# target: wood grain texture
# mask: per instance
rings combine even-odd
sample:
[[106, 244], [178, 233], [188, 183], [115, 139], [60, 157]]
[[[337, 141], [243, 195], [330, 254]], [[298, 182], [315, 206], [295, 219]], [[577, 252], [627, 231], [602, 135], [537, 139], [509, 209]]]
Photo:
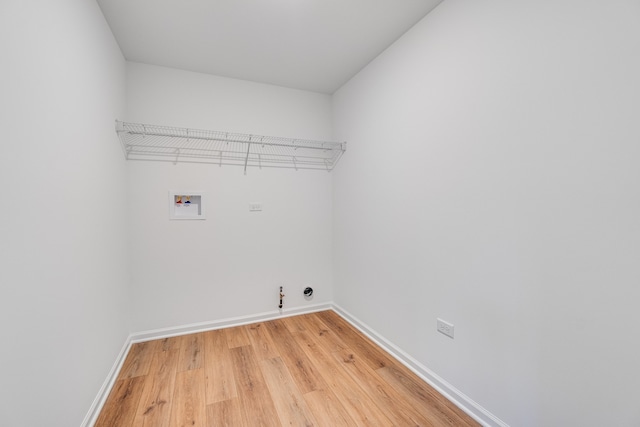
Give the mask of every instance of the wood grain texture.
[[121, 369], [119, 376], [120, 379], [125, 378], [131, 378], [139, 376], [143, 376], [148, 374], [152, 359], [158, 343], [153, 341], [147, 342], [133, 344]]
[[112, 389], [107, 401], [104, 406], [94, 427], [109, 427], [118, 426], [125, 427], [132, 426], [136, 411], [143, 389], [144, 378], [139, 376], [132, 378], [125, 378], [117, 381]]
[[162, 339], [156, 340], [156, 351], [160, 351], [181, 350], [183, 340], [183, 336], [176, 336], [174, 337], [170, 337]]
[[134, 426], [157, 427], [167, 427], [169, 424], [171, 405], [174, 389], [178, 358], [178, 349], [156, 352], [152, 361], [149, 374], [145, 376], [145, 380], [143, 392], [139, 403], [134, 422]]
[[207, 427], [252, 427], [249, 425], [245, 424], [242, 407], [238, 398], [234, 398], [228, 400], [217, 402], [213, 404], [207, 405]]
[[309, 410], [302, 394], [295, 384], [287, 368], [280, 357], [276, 358], [262, 360], [260, 364], [263, 374], [282, 425], [298, 426], [303, 427], [311, 427], [315, 424], [314, 419]]
[[266, 426], [279, 425], [280, 423], [272, 398], [264, 380], [262, 373], [258, 365], [258, 360], [252, 346], [244, 346], [230, 349], [234, 364], [234, 372], [237, 382], [238, 392], [243, 409], [243, 413], [245, 424], [253, 426]]
[[245, 329], [255, 352], [255, 353], [259, 360], [268, 359], [278, 357], [279, 354], [275, 348], [275, 345], [267, 329], [264, 325], [264, 323], [257, 323], [245, 326]]
[[351, 350], [359, 355], [365, 363], [366, 363], [373, 369], [375, 369], [389, 365], [397, 364], [397, 362], [383, 350], [333, 311], [324, 311], [318, 313], [318, 317], [327, 327], [330, 331], [341, 339]]
[[169, 424], [169, 416], [171, 413], [171, 403], [173, 399], [173, 393], [176, 377], [176, 371], [178, 364], [178, 350], [171, 350], [169, 351], [162, 351], [155, 353], [149, 370], [149, 374], [145, 376], [144, 386], [133, 425], [138, 426], [148, 426], [167, 427]]
[[133, 345], [96, 423], [97, 427], [162, 426], [230, 426], [237, 427], [272, 426], [393, 426], [470, 427], [478, 424], [403, 365], [398, 362], [333, 311], [325, 311], [247, 325], [157, 340]]
[[300, 315], [299, 316], [287, 317], [280, 319], [280, 320], [287, 328], [292, 333], [305, 331], [305, 325], [299, 320], [304, 317]]
[[318, 343], [327, 353], [331, 353], [335, 351], [340, 351], [346, 348], [344, 341], [340, 338], [324, 323], [320, 319], [317, 315], [302, 315], [299, 322], [305, 326], [305, 330], [312, 336], [316, 337]]
[[342, 351], [333, 353], [336, 362], [341, 365], [354, 381], [378, 407], [388, 408], [385, 412], [385, 416], [390, 419], [395, 426], [406, 425], [425, 425], [429, 426], [433, 425], [428, 419], [424, 417], [409, 404], [397, 390], [387, 385], [367, 364], [362, 362], [356, 355], [347, 349]]
[[251, 343], [244, 327], [240, 326], [239, 327], [235, 327], [223, 329], [227, 339], [228, 346], [230, 349], [232, 348], [244, 346], [251, 345]]
[[318, 390], [310, 392], [304, 395], [305, 400], [316, 419], [318, 426], [330, 426], [334, 427], [351, 426], [356, 425], [342, 404], [336, 396], [330, 389], [325, 390]]
[[206, 401], [208, 405], [218, 402], [224, 401], [238, 397], [234, 374], [233, 363], [227, 341], [227, 336], [223, 330], [215, 330], [203, 333], [204, 347], [204, 361], [206, 393]]
[[202, 427], [206, 426], [206, 412], [205, 395], [204, 372], [202, 369], [194, 369], [178, 372], [176, 375], [174, 397], [173, 399], [169, 426], [173, 427]]
[[178, 371], [182, 371], [202, 368], [203, 362], [203, 333], [199, 333], [195, 334], [183, 335], [180, 350], [180, 356], [178, 364]]
[[377, 370], [378, 375], [382, 378], [392, 387], [399, 391], [401, 395], [415, 407], [420, 409], [430, 420], [433, 425], [442, 426], [477, 426], [477, 422], [446, 399], [434, 389], [422, 381], [404, 366], [389, 366]]
[[302, 393], [307, 393], [316, 390], [323, 389], [327, 387], [325, 382], [296, 340], [284, 323], [279, 320], [275, 320], [265, 324], [269, 331], [275, 346], [280, 356], [285, 362], [297, 386]]
[[329, 387], [338, 398], [354, 423], [354, 425], [361, 426], [394, 426], [391, 422], [362, 389], [358, 386], [344, 369], [343, 367], [336, 363], [331, 353], [327, 353], [318, 342], [315, 336], [307, 332], [295, 334], [299, 340], [305, 344], [304, 348], [307, 354], [327, 382]]

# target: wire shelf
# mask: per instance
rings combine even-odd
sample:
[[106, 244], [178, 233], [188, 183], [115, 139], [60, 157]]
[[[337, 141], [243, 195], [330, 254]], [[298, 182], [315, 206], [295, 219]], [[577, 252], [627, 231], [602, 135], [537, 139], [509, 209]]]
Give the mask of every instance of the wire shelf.
[[122, 122], [116, 120], [116, 130], [127, 159], [136, 160], [205, 163], [223, 165], [235, 165], [244, 167], [245, 174], [248, 167], [265, 167], [332, 170], [346, 149], [346, 142], [337, 142], [309, 140], [194, 129]]

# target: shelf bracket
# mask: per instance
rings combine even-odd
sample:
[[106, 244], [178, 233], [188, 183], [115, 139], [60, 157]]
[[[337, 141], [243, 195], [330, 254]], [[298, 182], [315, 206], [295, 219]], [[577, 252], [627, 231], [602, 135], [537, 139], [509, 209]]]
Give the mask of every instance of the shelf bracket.
[[246, 175], [247, 171], [247, 167], [249, 155], [250, 148], [251, 144], [252, 136], [250, 136], [249, 139], [245, 161], [244, 168], [244, 175]]
[[295, 170], [297, 171], [298, 169], [296, 161], [296, 157], [294, 156], [292, 156], [292, 158]]
[[175, 165], [177, 165], [180, 153], [180, 148], [176, 148], [175, 151], [175, 159], [173, 163]]

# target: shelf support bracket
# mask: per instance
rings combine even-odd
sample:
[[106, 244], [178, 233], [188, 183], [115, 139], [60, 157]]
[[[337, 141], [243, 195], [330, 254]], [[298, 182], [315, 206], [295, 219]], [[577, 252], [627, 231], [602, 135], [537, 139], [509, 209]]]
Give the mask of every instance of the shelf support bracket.
[[175, 165], [177, 165], [179, 156], [180, 154], [180, 148], [176, 148], [175, 151], [175, 159], [173, 163]]
[[248, 162], [249, 154], [251, 143], [252, 138], [250, 135], [249, 139], [245, 161], [244, 168], [244, 175], [246, 175], [247, 171], [247, 166]]

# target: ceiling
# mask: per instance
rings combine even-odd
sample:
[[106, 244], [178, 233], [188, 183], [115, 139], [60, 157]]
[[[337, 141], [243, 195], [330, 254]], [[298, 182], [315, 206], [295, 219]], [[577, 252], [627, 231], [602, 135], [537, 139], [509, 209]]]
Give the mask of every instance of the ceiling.
[[127, 60], [329, 94], [335, 91], [439, 4], [443, 0], [97, 0]]

